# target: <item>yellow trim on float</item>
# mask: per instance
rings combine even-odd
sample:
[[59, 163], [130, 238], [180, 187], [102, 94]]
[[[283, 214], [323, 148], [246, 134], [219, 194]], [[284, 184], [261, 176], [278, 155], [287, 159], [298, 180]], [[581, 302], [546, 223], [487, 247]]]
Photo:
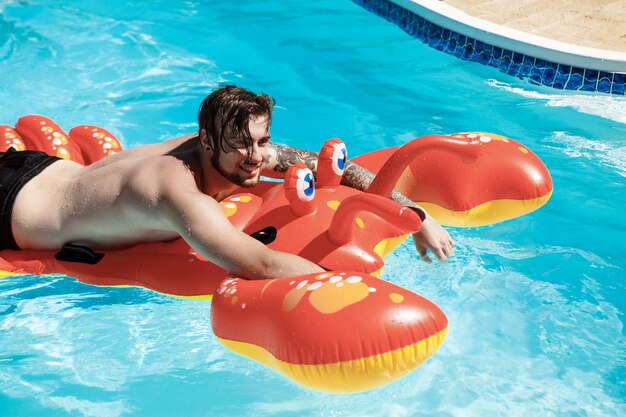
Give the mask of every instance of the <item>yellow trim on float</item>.
[[[207, 294], [208, 295], [203, 295], [183, 296], [164, 293], [159, 293], [161, 294], [175, 298], [191, 300], [210, 301], [212, 301], [213, 297], [213, 295]], [[141, 287], [144, 288], [146, 287]]]
[[249, 343], [218, 338], [224, 347], [240, 355], [258, 362], [264, 365], [294, 382], [309, 389], [330, 393], [354, 393], [373, 389], [397, 379], [412, 371], [434, 353], [442, 343], [447, 333], [447, 328], [440, 332], [414, 344], [388, 352], [354, 360], [325, 364], [293, 364], [278, 359], [265, 349], [259, 346]]
[[21, 275], [19, 274], [18, 274], [6, 271], [0, 271], [0, 279], [5, 278], [10, 276]]
[[524, 215], [533, 211], [541, 207], [548, 201], [552, 194], [552, 191], [544, 196], [539, 198], [527, 200], [517, 200], [509, 199], [495, 200], [484, 203], [466, 211], [454, 211], [429, 202], [415, 202], [422, 207], [436, 220], [443, 225], [457, 227], [473, 227], [489, 225]]
[[408, 235], [403, 235], [401, 236], [382, 240], [374, 247], [373, 251], [377, 254], [384, 259], [392, 252], [401, 244], [405, 241]]
[[[144, 286], [138, 285], [130, 285], [126, 284], [114, 285], [103, 285], [87, 283], [85, 284], [98, 287], [109, 288], [137, 288], [150, 291], [173, 298], [194, 300], [211, 301], [213, 297], [213, 294], [190, 295], [190, 296], [170, 294], [168, 293], [158, 291]], [[67, 276], [73, 279], [76, 279], [78, 282], [85, 283], [73, 277]]]
[[[394, 250], [401, 244], [405, 241], [408, 235], [403, 235], [398, 237], [385, 239], [379, 242], [372, 250], [377, 254], [383, 259], [387, 257]], [[369, 274], [372, 276], [377, 277], [381, 276], [384, 266], [379, 269]]]
[[[195, 300], [208, 301], [212, 301], [213, 296], [212, 294], [192, 295], [188, 296], [171, 294], [163, 292], [158, 291], [150, 288], [139, 285], [127, 285], [129, 284], [111, 285], [86, 284], [98, 287], [111, 288], [137, 288], [150, 291], [173, 298]], [[77, 279], [73, 277], [67, 276], [74, 279]], [[76, 281], [81, 282], [80, 279]]]

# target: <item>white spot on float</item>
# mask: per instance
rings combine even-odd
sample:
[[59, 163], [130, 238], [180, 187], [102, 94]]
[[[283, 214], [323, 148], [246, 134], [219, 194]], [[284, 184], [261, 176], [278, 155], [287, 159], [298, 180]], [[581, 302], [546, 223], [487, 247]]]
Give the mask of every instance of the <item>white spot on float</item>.
[[370, 287], [368, 287], [368, 292], [373, 293], [377, 291], [376, 288]]
[[290, 286], [294, 285], [296, 281], [294, 280], [289, 283]]
[[229, 199], [232, 201], [238, 202], [241, 201], [240, 197], [234, 197]]
[[111, 149], [112, 147], [113, 146], [109, 143], [105, 143], [104, 145], [103, 143], [103, 149]]
[[108, 142], [112, 141], [112, 138], [107, 136], [105, 136], [104, 139], [107, 143]]
[[60, 139], [56, 138], [51, 142], [55, 145], [58, 146], [62, 145], [62, 141]]
[[323, 285], [322, 282], [316, 282], [312, 284], [307, 288], [308, 291], [312, 291], [317, 289], [321, 287]]
[[341, 287], [345, 284], [343, 282], [339, 282], [336, 284], [337, 287]]
[[245, 303], [242, 303], [241, 308], [244, 309], [245, 309], [246, 305]]
[[225, 206], [223, 207], [228, 208], [236, 208], [236, 204], [232, 203], [227, 203], [223, 205]]
[[338, 275], [343, 276], [348, 275], [344, 272], [342, 272]]
[[362, 281], [362, 277], [358, 276], [351, 276], [347, 278], [346, 281], [347, 282], [352, 284], [357, 283]]
[[488, 136], [484, 135], [482, 136], [480, 136], [480, 141], [484, 143], [487, 143], [492, 141], [492, 138]]
[[53, 133], [52, 135], [56, 138], [61, 136], [62, 135], [58, 132], [53, 132]]
[[471, 133], [473, 134], [469, 134], [468, 133], [467, 138], [472, 139], [473, 139], [475, 138], [479, 136], [476, 134]]
[[329, 282], [332, 284], [340, 282], [342, 279], [342, 277], [340, 276], [334, 276], [329, 279]]
[[94, 132], [92, 136], [94, 137], [98, 137], [98, 133], [96, 132]]
[[308, 284], [308, 280], [305, 280], [301, 282], [297, 285], [296, 289], [297, 288], [298, 290], [303, 288], [304, 286]]

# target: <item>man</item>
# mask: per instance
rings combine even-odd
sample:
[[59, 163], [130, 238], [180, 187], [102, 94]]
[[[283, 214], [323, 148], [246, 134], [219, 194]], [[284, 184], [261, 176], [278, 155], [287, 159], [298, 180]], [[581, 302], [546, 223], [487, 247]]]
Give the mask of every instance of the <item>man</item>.
[[[288, 167], [298, 162], [305, 162], [315, 173], [317, 154], [288, 147], [270, 144], [269, 130], [274, 100], [267, 95], [258, 95], [236, 86], [225, 86], [213, 92], [203, 101], [199, 114], [199, 133], [170, 140], [162, 143], [140, 146], [108, 157], [86, 167], [74, 162], [46, 156], [37, 152], [7, 152], [0, 157], [0, 248], [57, 250], [69, 243], [85, 245], [97, 250], [125, 247], [140, 243], [171, 240], [180, 236], [203, 257], [236, 275], [251, 279], [276, 278], [324, 271], [321, 267], [299, 256], [272, 250], [234, 227], [224, 215], [218, 203], [241, 187], [252, 187], [256, 185], [262, 172], [284, 173]], [[420, 232], [414, 235], [415, 246], [423, 259], [429, 260], [426, 251], [432, 250], [442, 261], [452, 254], [452, 239], [432, 218], [427, 217]], [[352, 163], [346, 170], [343, 183], [356, 188], [367, 189], [373, 175]], [[393, 197], [404, 204], [414, 205], [397, 192]]]

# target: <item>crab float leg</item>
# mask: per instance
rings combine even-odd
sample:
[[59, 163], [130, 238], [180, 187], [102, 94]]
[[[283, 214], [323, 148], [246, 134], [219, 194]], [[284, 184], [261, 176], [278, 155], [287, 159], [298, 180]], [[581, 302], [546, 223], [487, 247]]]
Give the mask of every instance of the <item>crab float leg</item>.
[[82, 125], [72, 128], [67, 135], [58, 124], [46, 117], [37, 115], [27, 115], [19, 118], [14, 130], [9, 126], [0, 126], [0, 133], [5, 138], [4, 143], [0, 143], [0, 151], [4, 151], [10, 147], [20, 150], [38, 150], [54, 156], [75, 161], [84, 165], [88, 165], [106, 156], [113, 154], [122, 150], [121, 145], [114, 135], [102, 128], [90, 125]]

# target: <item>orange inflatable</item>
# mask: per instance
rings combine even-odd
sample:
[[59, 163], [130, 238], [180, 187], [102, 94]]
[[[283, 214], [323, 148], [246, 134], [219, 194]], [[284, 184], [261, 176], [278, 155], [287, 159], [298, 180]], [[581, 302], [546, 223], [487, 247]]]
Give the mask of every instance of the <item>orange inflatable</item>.
[[362, 273], [330, 272], [277, 280], [251, 281], [228, 279], [222, 282], [212, 303], [212, 325], [216, 335], [227, 348], [253, 359], [309, 388], [325, 392], [346, 393], [367, 390], [381, 385], [381, 381], [395, 380], [413, 369], [432, 354], [441, 344], [445, 336], [447, 319], [438, 307], [422, 297], [383, 280]]
[[[492, 224], [523, 215], [538, 209], [548, 201], [552, 192], [552, 180], [546, 167], [537, 156], [521, 144], [503, 136], [487, 133], [474, 132], [451, 135], [451, 138], [475, 143], [481, 154], [472, 160], [458, 158], [440, 146], [441, 136], [431, 135], [420, 138], [419, 143], [413, 142], [402, 147], [390, 148], [359, 156], [352, 161], [376, 173], [380, 173], [377, 178], [381, 184], [388, 174], [402, 166], [396, 188], [410, 199], [423, 207], [441, 224], [459, 227], [470, 227]], [[402, 158], [398, 153], [408, 146], [418, 147], [415, 157], [398, 164], [389, 164], [392, 160], [397, 161]]]
[[[491, 163], [483, 161], [490, 143], [470, 135], [432, 136], [413, 140], [402, 148], [379, 151], [378, 155], [391, 156], [386, 163], [371, 165], [375, 153], [363, 157], [372, 170], [380, 171], [367, 193], [339, 185], [347, 159], [346, 146], [337, 139], [328, 140], [319, 154], [317, 179], [304, 165], [290, 168], [283, 183], [265, 182], [231, 196], [220, 203], [225, 214], [234, 225], [274, 249], [298, 254], [324, 267], [328, 273], [275, 280], [250, 281], [229, 277], [226, 271], [204, 260], [180, 239], [171, 242], [144, 244], [126, 249], [96, 253], [86, 248], [69, 245], [57, 253], [48, 251], [0, 251], [0, 269], [5, 275], [63, 273], [93, 285], [137, 285], [170, 295], [212, 299], [212, 324], [216, 335], [227, 348], [262, 363], [303, 386], [327, 392], [355, 392], [373, 388], [389, 382], [416, 368], [441, 345], [447, 329], [447, 319], [438, 307], [418, 295], [376, 278], [383, 268], [383, 258], [420, 227], [423, 213], [403, 206], [387, 198], [395, 185], [404, 186], [420, 177], [413, 173], [421, 158], [433, 154], [453, 160], [468, 172], [484, 178]], [[51, 120], [38, 116], [24, 116], [15, 127], [0, 126], [5, 139], [0, 148], [37, 149], [87, 164], [122, 149], [110, 132], [94, 126], [80, 126], [65, 134]], [[457, 207], [441, 201], [446, 192], [433, 187], [433, 201], [441, 202], [442, 207]], [[510, 196], [497, 187], [490, 193], [494, 201]], [[547, 172], [539, 160], [534, 170], [544, 175], [543, 184], [549, 183]], [[514, 181], [537, 184], [536, 178], [516, 175]], [[524, 193], [515, 197], [520, 201], [528, 198]]]

